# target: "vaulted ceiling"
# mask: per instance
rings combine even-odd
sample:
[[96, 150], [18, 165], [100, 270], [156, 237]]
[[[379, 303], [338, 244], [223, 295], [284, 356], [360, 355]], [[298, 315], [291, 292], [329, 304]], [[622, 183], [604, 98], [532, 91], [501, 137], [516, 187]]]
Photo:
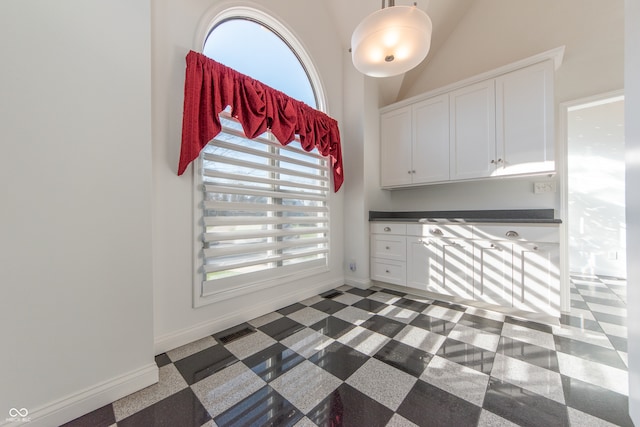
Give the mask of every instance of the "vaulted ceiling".
[[[443, 45], [468, 10], [472, 6], [473, 0], [417, 0], [417, 7], [425, 11], [431, 19], [433, 24], [432, 42], [430, 51], [426, 59], [416, 68], [402, 75], [380, 79], [379, 83], [382, 106], [396, 101], [403, 88], [408, 88], [413, 84], [416, 78], [428, 65], [430, 60]], [[326, 4], [336, 21], [344, 49], [348, 50], [350, 46], [351, 34], [362, 19], [382, 7], [382, 0], [326, 0]], [[413, 5], [414, 1], [398, 0], [395, 5]]]

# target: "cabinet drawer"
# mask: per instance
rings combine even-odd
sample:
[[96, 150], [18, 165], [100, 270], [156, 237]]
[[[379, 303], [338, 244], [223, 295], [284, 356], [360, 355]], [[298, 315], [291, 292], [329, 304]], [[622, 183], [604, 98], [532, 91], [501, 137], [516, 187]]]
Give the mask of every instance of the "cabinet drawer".
[[400, 223], [389, 223], [384, 222], [380, 223], [370, 223], [370, 232], [377, 234], [384, 234], [405, 235], [407, 230], [407, 225]]
[[458, 238], [469, 239], [473, 237], [473, 227], [468, 225], [452, 224], [409, 224], [407, 227], [407, 235], [425, 237], [429, 236], [430, 237]]
[[406, 262], [396, 262], [378, 259], [371, 259], [371, 271], [372, 279], [399, 285], [406, 285]]
[[404, 261], [406, 257], [406, 237], [395, 235], [373, 235], [371, 241], [371, 257]]
[[533, 225], [476, 225], [474, 228], [474, 239], [499, 240], [544, 242], [559, 242], [559, 229], [557, 226], [541, 225], [537, 226]]

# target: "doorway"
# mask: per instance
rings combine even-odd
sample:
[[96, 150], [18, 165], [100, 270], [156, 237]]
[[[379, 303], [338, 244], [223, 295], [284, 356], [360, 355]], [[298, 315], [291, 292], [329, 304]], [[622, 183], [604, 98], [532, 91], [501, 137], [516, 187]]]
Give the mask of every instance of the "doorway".
[[567, 107], [566, 184], [566, 207], [565, 216], [568, 241], [568, 270], [572, 275], [589, 276], [601, 276], [626, 279], [626, 235], [625, 200], [624, 96], [620, 93], [611, 94], [579, 101]]

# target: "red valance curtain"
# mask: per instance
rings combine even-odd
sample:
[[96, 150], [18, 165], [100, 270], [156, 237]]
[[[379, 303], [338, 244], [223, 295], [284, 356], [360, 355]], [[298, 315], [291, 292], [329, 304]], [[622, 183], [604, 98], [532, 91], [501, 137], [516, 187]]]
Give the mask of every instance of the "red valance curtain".
[[307, 151], [317, 148], [321, 155], [330, 157], [334, 180], [334, 191], [338, 191], [344, 180], [339, 130], [337, 121], [323, 113], [268, 86], [194, 51], [190, 51], [186, 58], [187, 67], [186, 71], [182, 139], [178, 175], [182, 175], [190, 163], [198, 157], [200, 152], [221, 130], [221, 124], [218, 116], [227, 106], [231, 106], [231, 113], [242, 125], [245, 135], [249, 138], [254, 138], [269, 130], [283, 146], [294, 140], [296, 133], [300, 138], [302, 148]]

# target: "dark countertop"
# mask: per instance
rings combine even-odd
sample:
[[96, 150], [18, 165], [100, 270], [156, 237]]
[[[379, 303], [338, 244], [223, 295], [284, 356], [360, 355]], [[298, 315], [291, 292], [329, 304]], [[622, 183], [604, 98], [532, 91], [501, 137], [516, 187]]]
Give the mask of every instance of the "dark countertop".
[[[392, 212], [369, 211], [369, 221], [419, 222], [432, 223], [452, 222], [455, 223], [527, 223], [550, 224], [560, 224], [561, 220], [554, 217], [555, 213], [553, 209], [524, 209], [520, 210], [480, 210], [458, 211], [426, 211]], [[426, 219], [431, 219], [434, 221], [426, 221]]]

